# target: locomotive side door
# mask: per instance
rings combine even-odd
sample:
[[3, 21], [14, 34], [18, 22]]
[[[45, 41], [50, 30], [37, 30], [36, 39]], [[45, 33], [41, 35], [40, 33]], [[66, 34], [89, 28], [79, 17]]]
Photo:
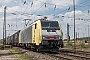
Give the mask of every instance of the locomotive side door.
[[32, 43], [35, 43], [35, 24], [33, 24], [32, 27]]
[[37, 45], [39, 45], [39, 29], [37, 27], [37, 23], [33, 25], [32, 28], [32, 35], [33, 39], [32, 37], [32, 42], [36, 44]]
[[38, 45], [39, 45], [39, 29], [36, 27], [38, 26], [36, 22], [34, 32], [35, 44]]

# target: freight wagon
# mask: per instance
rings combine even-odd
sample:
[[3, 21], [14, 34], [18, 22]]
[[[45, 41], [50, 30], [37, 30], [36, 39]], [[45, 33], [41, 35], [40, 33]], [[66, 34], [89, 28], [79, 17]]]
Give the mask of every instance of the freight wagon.
[[9, 35], [6, 39], [6, 44], [9, 45], [11, 44], [11, 40]]
[[19, 46], [19, 36], [20, 30], [18, 31], [12, 35], [11, 36], [10, 40], [11, 40], [10, 44], [15, 46]]

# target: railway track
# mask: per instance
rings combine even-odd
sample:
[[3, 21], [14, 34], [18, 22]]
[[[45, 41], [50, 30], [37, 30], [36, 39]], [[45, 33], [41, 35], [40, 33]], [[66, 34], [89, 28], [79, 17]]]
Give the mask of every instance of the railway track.
[[[78, 51], [78, 52], [74, 53], [74, 51], [63, 50], [63, 51], [62, 50], [59, 53], [50, 53], [48, 52], [48, 53], [45, 52], [42, 54], [42, 52], [41, 53], [38, 53], [38, 52], [34, 52], [36, 55], [41, 55], [38, 57], [43, 56], [43, 55], [46, 56], [46, 57], [44, 57], [46, 60], [49, 60], [47, 59], [47, 55], [49, 57], [55, 58], [55, 60], [90, 60], [90, 53], [84, 52], [83, 51]], [[20, 47], [21, 51], [20, 52], [24, 50], [22, 49]], [[30, 52], [29, 50], [27, 50], [29, 54]], [[38, 58], [40, 60], [39, 58]], [[41, 60], [42, 60], [42, 59]]]
[[82, 54], [90, 57], [90, 52], [78, 51], [77, 50], [77, 54]]
[[90, 60], [90, 57], [89, 57], [82, 55], [70, 53], [60, 53], [61, 55], [73, 57], [73, 58], [79, 60], [77, 59], [81, 60], [79, 59], [86, 60]]
[[82, 55], [89, 57], [90, 57], [90, 52], [81, 51], [77, 51], [75, 52], [74, 50], [70, 50], [63, 49], [59, 50], [59, 52], [70, 53], [72, 53]]
[[[64, 49], [59, 51], [59, 54], [61, 54], [65, 56], [66, 55], [66, 56], [71, 56], [71, 57], [76, 58], [77, 60], [79, 59], [82, 59], [82, 60], [90, 60], [90, 52], [85, 52], [85, 51], [76, 51], [75, 53], [73, 50], [66, 50]], [[77, 58], [79, 58], [77, 59]]]
[[73, 58], [66, 56], [65, 56], [61, 54], [45, 54], [48, 55], [52, 57], [56, 57], [57, 59], [55, 60], [75, 60]]
[[56, 60], [90, 60], [90, 57], [88, 57], [86, 56], [73, 53], [68, 53], [60, 52], [57, 54], [51, 54], [45, 53], [45, 54], [50, 56], [53, 57], [57, 57], [58, 59]]
[[45, 54], [50, 56], [53, 57], [57, 57], [58, 59], [56, 60], [61, 60], [59, 59], [66, 60], [90, 60], [90, 57], [87, 57], [83, 55], [81, 55], [70, 53], [65, 53], [53, 54], [46, 54], [45, 52]]

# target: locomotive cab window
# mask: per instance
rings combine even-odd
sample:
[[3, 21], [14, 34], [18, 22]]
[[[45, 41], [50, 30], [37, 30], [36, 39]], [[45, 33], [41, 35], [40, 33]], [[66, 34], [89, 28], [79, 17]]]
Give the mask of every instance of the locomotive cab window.
[[42, 27], [59, 27], [58, 24], [58, 22], [54, 21], [55, 22], [51, 21], [49, 22], [42, 22]]

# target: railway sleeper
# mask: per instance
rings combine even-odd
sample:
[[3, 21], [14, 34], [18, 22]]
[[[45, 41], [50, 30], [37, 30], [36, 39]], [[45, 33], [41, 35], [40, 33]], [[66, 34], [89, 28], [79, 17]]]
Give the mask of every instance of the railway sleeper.
[[90, 60], [90, 57], [83, 56], [79, 55], [71, 54], [64, 53], [64, 55], [74, 56], [78, 58], [85, 59], [89, 59]]
[[59, 56], [56, 55], [54, 56], [60, 59], [69, 60], [75, 60], [72, 58], [66, 57], [61, 55]]

